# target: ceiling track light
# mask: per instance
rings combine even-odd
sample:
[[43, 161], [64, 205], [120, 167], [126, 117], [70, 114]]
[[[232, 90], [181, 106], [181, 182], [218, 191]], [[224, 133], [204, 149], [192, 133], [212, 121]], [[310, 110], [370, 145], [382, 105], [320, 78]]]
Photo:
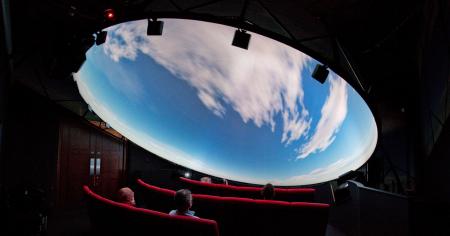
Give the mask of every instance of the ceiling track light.
[[246, 32], [246, 31], [241, 29], [237, 29], [235, 32], [232, 43], [232, 45], [247, 50], [248, 48], [251, 36], [251, 35]]
[[327, 66], [319, 64], [318, 63], [315, 67], [314, 71], [312, 73], [312, 77], [322, 84], [325, 82], [329, 73]]
[[162, 35], [164, 23], [163, 21], [159, 21], [155, 18], [153, 19], [148, 19], [147, 35], [155, 35], [159, 36]]
[[107, 31], [100, 31], [96, 33], [96, 37], [95, 41], [96, 45], [100, 45], [104, 43], [106, 41], [107, 35]]

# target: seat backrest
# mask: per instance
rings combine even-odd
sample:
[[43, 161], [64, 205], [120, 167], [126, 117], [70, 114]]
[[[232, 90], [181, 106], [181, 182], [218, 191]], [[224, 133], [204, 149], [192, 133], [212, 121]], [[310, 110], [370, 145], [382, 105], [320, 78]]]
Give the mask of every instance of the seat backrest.
[[[286, 224], [292, 226], [291, 230], [295, 230], [295, 229], [303, 235], [325, 235], [328, 222], [329, 208], [328, 204], [315, 203], [297, 202], [291, 202], [289, 207], [287, 211], [283, 211], [285, 215], [284, 219]], [[302, 222], [302, 227], [294, 227], [299, 224], [299, 222]], [[301, 210], [302, 214], [298, 214]]]
[[324, 235], [328, 221], [329, 209], [329, 204], [296, 202], [289, 202], [270, 200], [257, 200], [245, 198], [231, 197], [223, 197], [195, 194], [193, 196], [198, 216], [204, 213], [204, 216], [217, 221], [219, 225], [221, 235], [245, 236], [246, 235], [290, 235], [294, 232], [301, 232], [302, 235]]
[[291, 202], [314, 202], [315, 189], [311, 188], [297, 188], [287, 189], [279, 188], [275, 188], [275, 193], [274, 200], [286, 201]]
[[[257, 199], [261, 199], [261, 193], [262, 187], [256, 187], [238, 186], [219, 184], [202, 182], [197, 180], [187, 179], [189, 178], [179, 177], [180, 181], [184, 184], [185, 187], [190, 189], [193, 193], [213, 195], [221, 196], [250, 198]], [[311, 188], [292, 188], [288, 189], [280, 188], [275, 188], [275, 193], [274, 200], [284, 201], [299, 202], [313, 202], [314, 200], [315, 189]]]
[[[224, 197], [200, 194], [193, 194], [193, 210], [195, 210], [197, 216], [216, 220], [218, 222], [221, 235], [231, 235], [235, 236], [244, 235], [290, 235], [290, 232], [301, 232], [305, 235], [324, 235], [328, 220], [329, 208], [328, 204], [300, 202], [290, 202], [271, 200], [256, 200], [247, 198], [231, 197]], [[156, 191], [160, 188], [147, 188], [147, 191], [152, 192]], [[141, 180], [138, 184], [144, 184]], [[148, 184], [143, 186], [149, 186]]]
[[174, 197], [176, 192], [172, 190], [158, 187], [153, 185], [148, 184], [144, 182], [140, 179], [137, 180], [136, 191], [137, 191], [136, 196], [138, 196], [136, 199], [137, 203], [139, 203], [139, 206], [145, 208], [163, 212], [169, 212], [175, 208], [174, 201]]
[[186, 178], [182, 177], [180, 177], [181, 182], [184, 187], [189, 189], [194, 193], [200, 194], [204, 194], [220, 196], [229, 196], [233, 191], [231, 190], [229, 185], [212, 183], [203, 182]]
[[91, 225], [94, 235], [143, 235], [147, 234], [180, 235], [191, 235], [214, 236], [219, 236], [217, 222], [213, 220], [195, 218], [183, 216], [171, 216], [165, 213], [146, 209], [139, 208], [109, 200], [93, 192], [85, 185], [83, 189], [86, 196]]

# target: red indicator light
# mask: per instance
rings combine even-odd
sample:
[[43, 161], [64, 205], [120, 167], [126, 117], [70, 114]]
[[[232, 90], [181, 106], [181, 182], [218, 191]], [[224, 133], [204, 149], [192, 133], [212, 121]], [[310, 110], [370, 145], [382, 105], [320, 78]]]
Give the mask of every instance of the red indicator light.
[[110, 21], [114, 21], [116, 17], [115, 13], [113, 9], [107, 9], [104, 11], [104, 15], [106, 19]]

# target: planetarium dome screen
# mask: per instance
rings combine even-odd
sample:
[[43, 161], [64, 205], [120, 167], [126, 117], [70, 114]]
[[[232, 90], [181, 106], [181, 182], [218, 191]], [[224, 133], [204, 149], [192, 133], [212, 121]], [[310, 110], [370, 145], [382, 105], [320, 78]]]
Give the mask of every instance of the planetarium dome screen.
[[146, 36], [148, 20], [131, 21], [107, 28], [107, 38], [105, 43], [93, 46], [87, 53], [87, 59], [78, 73], [74, 75], [80, 94], [98, 116], [134, 143], [163, 158], [191, 169], [215, 176], [248, 183], [261, 184], [271, 182], [277, 185], [307, 185], [331, 180], [348, 171], [357, 169], [367, 161], [373, 152], [377, 141], [377, 127], [373, 116], [367, 104], [346, 81], [331, 71], [323, 85], [310, 76], [318, 62], [309, 56], [280, 42], [252, 32], [248, 51], [231, 45], [236, 28], [218, 24], [192, 20], [164, 19], [163, 36]]

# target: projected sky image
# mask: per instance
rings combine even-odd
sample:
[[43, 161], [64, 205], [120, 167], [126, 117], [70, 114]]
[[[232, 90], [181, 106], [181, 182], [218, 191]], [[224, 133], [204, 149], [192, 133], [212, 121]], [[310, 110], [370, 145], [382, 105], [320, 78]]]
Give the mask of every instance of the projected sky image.
[[147, 20], [127, 22], [107, 28], [108, 36], [104, 44], [92, 47], [87, 53], [87, 59], [78, 73], [74, 77], [81, 95], [99, 117], [134, 143], [163, 158], [191, 169], [215, 176], [248, 183], [263, 184], [271, 182], [277, 185], [307, 185], [331, 180], [348, 171], [357, 169], [366, 162], [373, 152], [377, 141], [377, 127], [372, 114], [367, 105], [354, 89], [335, 73], [330, 72], [326, 82], [321, 84], [310, 76], [318, 61], [299, 51], [274, 40], [251, 32], [251, 39], [248, 51], [231, 45], [235, 28], [207, 22], [175, 19], [164, 19], [163, 36], [146, 36]]

